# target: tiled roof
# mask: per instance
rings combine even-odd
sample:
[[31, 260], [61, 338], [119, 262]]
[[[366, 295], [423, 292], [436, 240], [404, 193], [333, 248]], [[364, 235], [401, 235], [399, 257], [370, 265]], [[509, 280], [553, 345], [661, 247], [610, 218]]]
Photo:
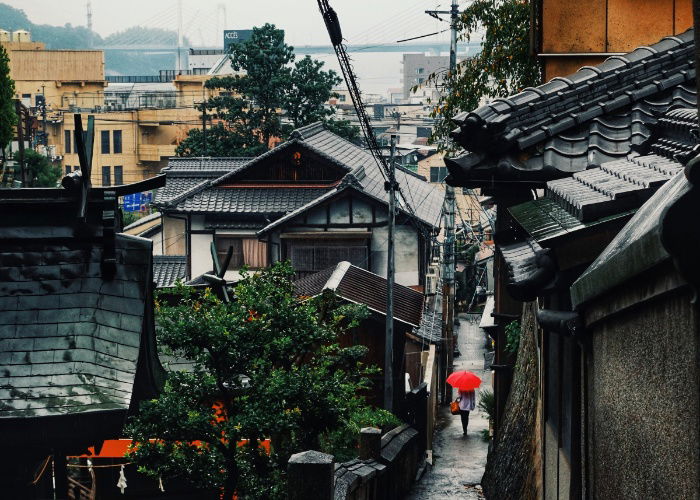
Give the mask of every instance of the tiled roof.
[[[160, 368], [155, 359], [155, 337], [150, 321], [151, 241], [118, 233], [115, 238], [116, 268], [114, 278], [106, 277], [101, 268], [104, 241], [100, 224], [104, 201], [101, 206], [88, 205], [88, 221], [78, 237], [76, 233], [74, 202], [29, 205], [24, 203], [21, 210], [2, 200], [5, 215], [0, 222], [0, 418], [5, 432], [13, 428], [9, 422], [31, 422], [42, 417], [81, 415], [82, 422], [92, 414], [101, 424], [69, 433], [75, 441], [87, 435], [118, 436], [127, 411], [135, 405], [134, 398], [147, 396], [151, 380], [145, 373], [156, 374]], [[53, 437], [43, 424], [34, 422], [34, 429], [42, 429], [41, 439], [46, 447]], [[117, 415], [115, 427], [104, 418], [106, 414]], [[25, 435], [21, 439], [30, 440], [33, 436]]]
[[221, 158], [199, 157], [169, 158], [168, 165], [162, 171], [166, 176], [166, 185], [155, 192], [154, 204], [163, 206], [184, 193], [200, 185], [204, 186], [208, 182], [214, 180], [228, 173], [242, 168], [252, 158], [242, 157]]
[[[251, 213], [255, 211], [250, 204], [250, 196], [258, 196], [254, 201], [261, 204], [258, 213], [285, 214], [311, 203], [314, 199], [327, 193], [332, 187], [317, 190], [313, 198], [309, 188], [302, 189], [306, 193], [296, 193], [293, 188], [274, 188], [276, 198], [269, 202], [263, 200], [270, 194], [263, 191], [255, 193], [229, 188], [245, 170], [254, 168], [260, 162], [286, 148], [302, 145], [351, 174], [356, 187], [368, 195], [388, 205], [388, 195], [384, 189], [385, 180], [371, 153], [326, 129], [320, 122], [295, 130], [288, 141], [210, 183], [191, 183], [189, 192], [181, 191], [179, 198], [170, 198], [168, 202], [179, 211], [192, 212], [230, 212]], [[403, 197], [405, 211], [411, 211], [405, 206], [409, 204], [418, 219], [432, 226], [439, 226], [444, 192], [412, 173], [399, 168], [396, 175]]]
[[[571, 287], [572, 306], [577, 309], [583, 304], [600, 296], [660, 263], [670, 258], [668, 247], [668, 238], [662, 241], [663, 227], [668, 209], [688, 194], [693, 187], [682, 173], [678, 173], [674, 178], [659, 189], [639, 210], [596, 259]], [[693, 223], [683, 231], [684, 247], [697, 263], [697, 247], [688, 246], [697, 244], [697, 232], [692, 231]], [[697, 217], [697, 202], [694, 213], [683, 213], [689, 217]], [[684, 212], [689, 208], [686, 204]], [[686, 225], [685, 221], [678, 225]]]
[[682, 169], [682, 164], [678, 162], [677, 157], [687, 157], [697, 142], [695, 135], [697, 117], [696, 110], [679, 108], [668, 112], [658, 119], [658, 123], [651, 127], [651, 136], [624, 159], [603, 163], [601, 167], [575, 173], [573, 177], [548, 181], [546, 198], [511, 207], [509, 210], [521, 227], [534, 239], [541, 244], [558, 237], [574, 233], [593, 226], [622, 218], [627, 218], [660, 187]]
[[177, 210], [181, 212], [206, 213], [271, 214], [279, 215], [291, 211], [328, 192], [329, 188], [308, 188], [296, 187], [292, 188], [272, 187], [267, 188], [255, 187], [210, 187], [186, 198], [177, 205]]
[[[364, 304], [371, 310], [386, 316], [386, 297], [387, 280], [382, 277], [353, 265], [348, 262], [341, 262], [335, 266], [306, 277], [295, 282], [297, 296], [317, 296], [326, 289], [334, 290], [337, 295], [346, 300], [360, 304]], [[400, 284], [394, 284], [394, 319], [419, 328], [423, 306], [423, 294]]]
[[648, 126], [654, 124], [657, 115], [670, 109], [692, 106], [696, 103], [693, 30], [674, 37], [668, 37], [649, 47], [641, 47], [623, 56], [613, 56], [597, 66], [588, 66], [567, 77], [558, 77], [543, 85], [525, 90], [506, 99], [498, 99], [471, 112], [461, 113], [453, 119], [460, 127], [453, 133], [456, 141], [469, 152], [457, 158], [446, 160], [453, 182], [459, 185], [486, 186], [502, 182], [541, 183], [625, 156], [632, 145], [642, 143], [649, 135]]
[[178, 279], [185, 281], [187, 274], [187, 260], [186, 256], [156, 255], [153, 258], [153, 277], [154, 281], [158, 287], [168, 287], [174, 285]]
[[677, 155], [688, 155], [698, 141], [694, 135], [697, 128], [697, 111], [690, 109], [678, 109], [666, 113], [653, 128], [655, 133], [633, 153], [626, 158], [605, 163], [598, 168], [575, 173], [572, 177], [547, 182], [547, 195], [583, 223], [618, 213], [638, 208], [661, 186], [683, 169], [683, 165], [676, 160]]
[[547, 251], [531, 238], [513, 243], [499, 246], [498, 250], [501, 254], [506, 265], [507, 285], [508, 292], [513, 298], [524, 302], [533, 300], [537, 297], [537, 293], [551, 283], [555, 276], [556, 266], [554, 262], [548, 255]]

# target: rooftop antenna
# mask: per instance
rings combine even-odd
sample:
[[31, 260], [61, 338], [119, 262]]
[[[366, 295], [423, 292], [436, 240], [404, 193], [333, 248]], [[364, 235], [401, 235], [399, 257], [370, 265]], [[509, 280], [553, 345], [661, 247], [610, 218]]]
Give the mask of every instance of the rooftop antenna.
[[183, 43], [183, 28], [182, 5], [182, 0], [178, 0], [177, 15], [177, 24], [178, 22], [177, 30], [177, 38], [178, 36], [177, 45], [177, 72], [181, 74], [182, 70], [182, 60], [181, 51]]

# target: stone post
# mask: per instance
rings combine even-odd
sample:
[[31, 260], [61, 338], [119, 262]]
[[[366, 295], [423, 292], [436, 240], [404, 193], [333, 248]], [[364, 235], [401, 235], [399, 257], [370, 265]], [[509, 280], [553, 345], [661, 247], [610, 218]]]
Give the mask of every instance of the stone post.
[[313, 498], [319, 500], [333, 500], [335, 492], [334, 483], [335, 477], [334, 456], [316, 451], [311, 450], [292, 455], [288, 462], [288, 500], [305, 500]]
[[365, 427], [361, 429], [359, 437], [359, 458], [362, 460], [367, 460], [371, 459], [378, 460], [381, 452], [381, 429], [370, 427]]

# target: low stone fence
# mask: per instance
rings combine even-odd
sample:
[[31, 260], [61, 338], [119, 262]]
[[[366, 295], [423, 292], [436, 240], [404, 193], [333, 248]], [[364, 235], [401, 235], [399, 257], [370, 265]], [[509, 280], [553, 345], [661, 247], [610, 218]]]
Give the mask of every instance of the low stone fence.
[[403, 498], [409, 492], [424, 458], [425, 445], [417, 430], [405, 424], [381, 436], [379, 429], [363, 428], [359, 440], [360, 458], [344, 463], [334, 465], [333, 456], [315, 451], [307, 451], [293, 455], [289, 461], [288, 470], [289, 498], [299, 500], [312, 498], [320, 500], [397, 500]]

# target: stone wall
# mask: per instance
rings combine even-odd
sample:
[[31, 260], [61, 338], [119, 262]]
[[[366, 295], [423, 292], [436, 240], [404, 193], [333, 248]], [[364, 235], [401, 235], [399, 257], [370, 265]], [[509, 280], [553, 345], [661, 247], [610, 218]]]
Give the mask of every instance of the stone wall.
[[535, 467], [538, 437], [536, 422], [539, 394], [537, 350], [536, 342], [537, 328], [534, 303], [524, 304], [521, 328], [522, 333], [510, 393], [506, 404], [501, 427], [490, 450], [482, 484], [485, 496], [489, 499], [499, 499], [514, 498], [527, 500], [539, 498], [540, 494], [538, 468]]
[[[698, 451], [700, 410], [698, 316], [690, 290], [686, 288], [606, 318], [591, 328], [591, 359], [588, 364], [587, 433], [589, 440], [587, 452], [589, 494], [591, 498], [700, 498], [700, 455]], [[619, 297], [635, 293], [633, 288], [620, 292]]]
[[405, 424], [381, 436], [378, 429], [364, 428], [360, 438], [360, 458], [334, 466], [334, 473], [329, 476], [329, 464], [333, 464], [333, 456], [314, 451], [309, 451], [293, 455], [290, 459], [288, 469], [289, 499], [344, 500], [398, 500], [404, 498], [410, 489], [416, 477], [418, 469], [423, 462], [425, 448], [418, 431]]

